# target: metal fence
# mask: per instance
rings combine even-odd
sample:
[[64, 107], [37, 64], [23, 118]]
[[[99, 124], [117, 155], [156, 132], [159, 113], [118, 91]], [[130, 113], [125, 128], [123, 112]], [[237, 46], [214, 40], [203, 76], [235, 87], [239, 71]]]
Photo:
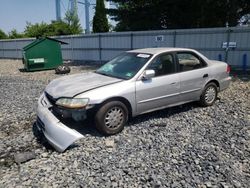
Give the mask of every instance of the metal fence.
[[[125, 32], [79, 35], [54, 37], [57, 39], [68, 43], [68, 45], [62, 45], [62, 52], [64, 60], [96, 61], [99, 62], [107, 61], [121, 52], [133, 49], [152, 47], [183, 47], [196, 49], [211, 59], [227, 61], [230, 65], [244, 68], [245, 67], [250, 67], [250, 27], [233, 27], [229, 28], [219, 28], [197, 29], [173, 30], [148, 31], [132, 32]], [[35, 39], [33, 38], [26, 39], [6, 40], [0, 40], [0, 58], [22, 58], [22, 48]]]

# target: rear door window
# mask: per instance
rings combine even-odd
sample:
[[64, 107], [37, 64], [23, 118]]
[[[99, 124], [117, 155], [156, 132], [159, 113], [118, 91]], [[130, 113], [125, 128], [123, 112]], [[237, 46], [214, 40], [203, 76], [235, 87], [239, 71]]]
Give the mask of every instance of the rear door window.
[[193, 70], [201, 68], [206, 66], [206, 65], [199, 57], [192, 53], [186, 52], [179, 52], [177, 53], [177, 57], [179, 64], [179, 70], [180, 72]]

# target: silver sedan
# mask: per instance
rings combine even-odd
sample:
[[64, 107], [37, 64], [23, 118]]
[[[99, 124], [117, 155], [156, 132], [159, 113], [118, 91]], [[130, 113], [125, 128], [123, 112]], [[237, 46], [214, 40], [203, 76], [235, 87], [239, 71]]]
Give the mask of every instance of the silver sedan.
[[231, 79], [229, 75], [230, 69], [226, 63], [218, 61], [210, 60], [195, 50], [180, 48], [149, 48], [129, 51], [118, 56], [104, 65], [94, 72], [72, 75], [59, 78], [52, 81], [45, 89], [38, 102], [38, 111], [37, 126], [43, 133], [51, 145], [57, 150], [61, 152], [78, 139], [84, 136], [80, 133], [63, 123], [64, 119], [69, 118], [75, 121], [81, 121], [87, 118], [93, 118], [97, 129], [104, 134], [109, 135], [115, 134], [122, 131], [129, 118], [145, 113], [198, 100], [202, 106], [209, 106], [213, 105], [217, 98], [217, 94], [228, 87]]

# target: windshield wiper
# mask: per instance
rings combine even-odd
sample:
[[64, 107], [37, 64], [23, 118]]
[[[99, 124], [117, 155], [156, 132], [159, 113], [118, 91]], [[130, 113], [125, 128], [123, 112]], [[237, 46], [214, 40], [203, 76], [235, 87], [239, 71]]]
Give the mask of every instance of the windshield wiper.
[[107, 76], [111, 76], [108, 74], [103, 72], [99, 72], [95, 71], [95, 73]]
[[110, 74], [109, 74], [102, 72], [95, 71], [95, 73], [107, 76], [116, 78], [120, 79], [127, 80], [126, 78], [114, 75]]

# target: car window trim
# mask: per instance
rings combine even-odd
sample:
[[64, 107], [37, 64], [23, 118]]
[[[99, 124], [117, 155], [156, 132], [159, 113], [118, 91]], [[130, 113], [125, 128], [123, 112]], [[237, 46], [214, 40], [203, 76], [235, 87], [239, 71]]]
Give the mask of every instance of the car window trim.
[[153, 77], [154, 78], [156, 78], [170, 75], [178, 73], [178, 69], [177, 71], [178, 67], [177, 66], [175, 54], [172, 52], [165, 52], [161, 53], [155, 56], [147, 66], [144, 70], [143, 73], [146, 69], [147, 71], [147, 69], [150, 65], [152, 63], [158, 58], [163, 55], [171, 55], [173, 59], [174, 67], [174, 72], [172, 73], [167, 74], [163, 75], [161, 75]]
[[[194, 71], [197, 70], [207, 67], [208, 65], [205, 60], [196, 53], [192, 51], [188, 51], [182, 50], [180, 51], [175, 51], [175, 55], [176, 61], [177, 70], [179, 73], [184, 72]], [[183, 71], [180, 71], [180, 68], [179, 59], [177, 55], [179, 54], [177, 53], [188, 53], [194, 55], [204, 66], [201, 67], [196, 69]]]

